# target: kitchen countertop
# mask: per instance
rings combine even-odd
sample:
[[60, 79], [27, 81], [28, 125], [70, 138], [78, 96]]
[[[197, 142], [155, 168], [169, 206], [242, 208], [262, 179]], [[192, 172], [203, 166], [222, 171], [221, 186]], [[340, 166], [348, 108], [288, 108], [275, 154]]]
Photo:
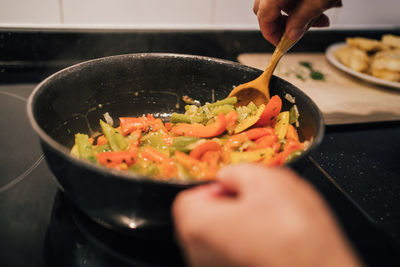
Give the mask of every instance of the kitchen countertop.
[[[37, 138], [29, 126], [25, 112], [25, 101], [35, 85], [48, 75], [59, 69], [74, 63], [96, 57], [135, 52], [173, 52], [204, 55], [233, 60], [246, 53], [271, 53], [272, 49], [257, 32], [245, 31], [168, 32], [83, 32], [31, 31], [0, 29], [0, 44], [4, 49], [0, 50], [0, 77], [1, 125], [7, 125], [7, 129], [1, 131], [0, 139], [6, 152], [1, 154], [0, 187], [0, 265], [5, 266], [61, 266], [56, 257], [63, 255], [64, 264], [77, 258], [86, 266], [108, 266], [110, 255], [121, 255], [106, 248], [103, 243], [96, 241], [69, 219], [69, 212], [62, 208], [66, 204], [60, 204], [57, 187], [41, 153]], [[374, 121], [376, 122], [348, 123], [339, 125], [335, 123], [327, 126], [326, 135], [321, 145], [297, 171], [313, 184], [325, 197], [342, 224], [344, 230], [369, 266], [400, 266], [400, 209], [398, 204], [400, 200], [400, 166], [397, 159], [400, 146], [400, 121], [395, 119]], [[384, 30], [379, 32], [373, 31], [319, 31], [308, 34], [293, 51], [297, 53], [322, 53], [329, 44], [343, 40], [346, 36], [363, 35], [371, 38], [393, 30]], [[71, 237], [69, 245], [56, 245], [62, 252], [53, 250], [58, 235]], [[123, 267], [136, 260], [125, 255]], [[102, 265], [97, 261], [103, 258]], [[389, 91], [397, 96], [397, 92]]]
[[[323, 113], [326, 124], [330, 125], [349, 124], [371, 122], [394, 121], [400, 120], [400, 88], [391, 88], [373, 84], [352, 76], [338, 69], [329, 63], [324, 53], [292, 53], [288, 52], [279, 62], [274, 74], [288, 81], [299, 88], [309, 96], [317, 105]], [[272, 54], [262, 53], [248, 53], [238, 55], [238, 61], [243, 64], [263, 70], [265, 69]], [[310, 78], [308, 69], [299, 64], [302, 62], [310, 63], [314, 69], [324, 74], [324, 80], [315, 80]]]

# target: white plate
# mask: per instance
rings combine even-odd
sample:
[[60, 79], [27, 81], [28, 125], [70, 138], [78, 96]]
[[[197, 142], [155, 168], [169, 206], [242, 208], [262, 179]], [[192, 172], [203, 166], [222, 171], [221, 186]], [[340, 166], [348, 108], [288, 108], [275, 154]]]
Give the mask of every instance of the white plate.
[[399, 89], [400, 89], [400, 83], [398, 82], [389, 81], [385, 80], [353, 70], [344, 65], [335, 58], [334, 52], [339, 48], [346, 45], [346, 43], [342, 42], [344, 43], [338, 43], [330, 45], [327, 49], [325, 54], [327, 58], [328, 61], [336, 67], [343, 71], [356, 77], [363, 80], [376, 84], [394, 88]]

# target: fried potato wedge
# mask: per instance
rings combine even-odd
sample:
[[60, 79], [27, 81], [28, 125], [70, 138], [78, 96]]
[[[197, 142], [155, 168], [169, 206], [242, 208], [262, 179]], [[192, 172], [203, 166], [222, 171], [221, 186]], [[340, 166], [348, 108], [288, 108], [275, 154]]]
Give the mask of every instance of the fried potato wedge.
[[378, 70], [385, 70], [393, 72], [400, 72], [400, 49], [395, 50], [383, 51], [376, 53], [372, 59], [370, 69], [371, 67], [371, 72]]
[[369, 62], [370, 60], [366, 52], [360, 49], [352, 47], [347, 46], [343, 46], [335, 51], [335, 55], [338, 60], [343, 64], [348, 67], [356, 71], [362, 72], [366, 71], [369, 67]]
[[365, 38], [363, 37], [355, 37], [353, 38], [346, 38], [346, 43], [351, 47], [357, 48], [363, 50], [367, 52], [371, 52], [390, 49], [390, 46], [378, 40]]
[[400, 72], [388, 71], [389, 70], [374, 69], [376, 70], [371, 70], [372, 77], [373, 76], [382, 79], [395, 82], [400, 82]]
[[400, 36], [399, 36], [388, 34], [382, 36], [382, 42], [387, 45], [391, 47], [391, 48], [400, 49]]

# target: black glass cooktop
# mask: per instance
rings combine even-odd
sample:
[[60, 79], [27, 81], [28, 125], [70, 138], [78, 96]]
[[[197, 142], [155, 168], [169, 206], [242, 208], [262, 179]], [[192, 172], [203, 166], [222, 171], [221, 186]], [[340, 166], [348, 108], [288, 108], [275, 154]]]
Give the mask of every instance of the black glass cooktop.
[[[170, 239], [158, 240], [143, 240], [123, 235], [102, 227], [84, 215], [59, 191], [42, 155], [38, 140], [30, 126], [26, 113], [26, 100], [35, 85], [30, 84], [0, 85], [0, 139], [2, 151], [0, 158], [0, 266], [179, 266], [183, 265], [182, 257], [174, 241], [172, 233]], [[400, 165], [398, 159], [400, 148], [400, 123], [389, 124], [330, 127], [320, 148], [299, 167], [298, 172], [311, 182], [326, 198], [342, 224], [345, 231], [364, 260], [371, 266], [400, 266]]]

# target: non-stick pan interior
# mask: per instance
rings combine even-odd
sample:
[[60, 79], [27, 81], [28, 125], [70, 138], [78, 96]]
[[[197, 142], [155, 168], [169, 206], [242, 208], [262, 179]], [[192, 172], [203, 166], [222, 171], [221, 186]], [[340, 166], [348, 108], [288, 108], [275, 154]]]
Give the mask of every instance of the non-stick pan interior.
[[[225, 98], [234, 85], [253, 79], [259, 75], [259, 71], [242, 65], [224, 61], [193, 56], [181, 56], [166, 54], [141, 54], [137, 55], [124, 55], [100, 59], [80, 64], [54, 75], [43, 83], [40, 90], [35, 97], [35, 103], [41, 103], [34, 106], [34, 113], [38, 124], [49, 136], [69, 149], [74, 141], [74, 134], [79, 132], [92, 134], [99, 130], [99, 120], [106, 111], [115, 119], [118, 125], [117, 118], [121, 116], [136, 116], [149, 113], [167, 119], [172, 112], [183, 110], [185, 104], [182, 100], [182, 96], [187, 95], [203, 103]], [[271, 84], [272, 94], [278, 94], [283, 97], [286, 92], [297, 97], [297, 102], [301, 115], [301, 124], [300, 131], [303, 138], [308, 139], [317, 133], [316, 110], [311, 110], [315, 107], [303, 95], [298, 89], [282, 80], [274, 78]], [[289, 106], [288, 102], [284, 100], [284, 108]]]

